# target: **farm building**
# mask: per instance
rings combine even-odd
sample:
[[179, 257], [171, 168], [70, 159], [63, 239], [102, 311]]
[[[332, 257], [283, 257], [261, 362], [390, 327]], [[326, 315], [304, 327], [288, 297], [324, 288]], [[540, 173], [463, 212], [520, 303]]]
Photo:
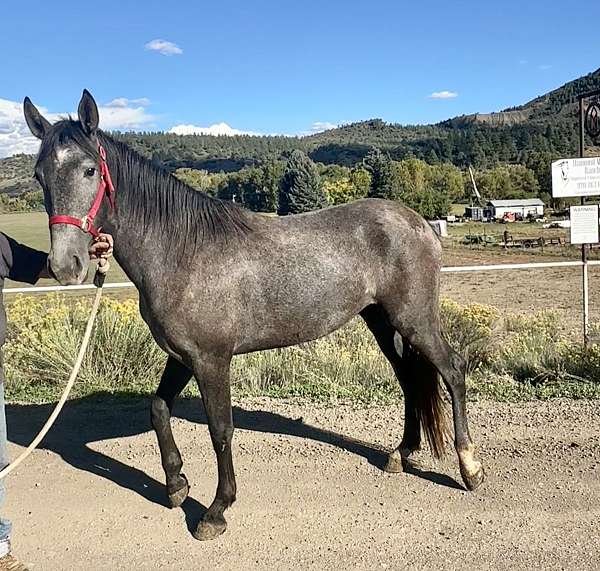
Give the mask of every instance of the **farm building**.
[[487, 203], [492, 212], [492, 217], [496, 219], [502, 219], [506, 216], [512, 215], [526, 219], [530, 214], [536, 217], [542, 217], [544, 213], [544, 202], [538, 198], [533, 199], [494, 200], [492, 200]]
[[464, 216], [474, 221], [486, 221], [492, 217], [492, 212], [489, 207], [475, 206], [467, 206], [465, 210]]

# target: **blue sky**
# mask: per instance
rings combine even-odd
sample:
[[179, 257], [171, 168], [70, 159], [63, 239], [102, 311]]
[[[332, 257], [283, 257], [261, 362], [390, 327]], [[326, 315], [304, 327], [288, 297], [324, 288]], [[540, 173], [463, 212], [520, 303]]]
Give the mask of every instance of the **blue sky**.
[[0, 42], [0, 156], [27, 149], [33, 144], [22, 127], [21, 101], [26, 94], [51, 115], [75, 111], [83, 87], [89, 88], [100, 105], [104, 127], [187, 131], [222, 123], [244, 132], [299, 134], [330, 125], [376, 117], [399, 123], [431, 123], [464, 113], [493, 111], [520, 104], [600, 66], [599, 3], [588, 1], [572, 6], [552, 1], [450, 2], [356, 1], [352, 0], [254, 1], [222, 0], [218, 2], [146, 0], [142, 2], [105, 0], [98, 2], [32, 0], [3, 2]]

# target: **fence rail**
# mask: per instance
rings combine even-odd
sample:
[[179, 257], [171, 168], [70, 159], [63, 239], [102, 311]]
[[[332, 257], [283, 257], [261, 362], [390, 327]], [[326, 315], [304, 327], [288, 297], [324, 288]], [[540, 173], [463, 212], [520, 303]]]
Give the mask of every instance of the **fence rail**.
[[[446, 273], [493, 271], [530, 269], [562, 268], [571, 267], [581, 267], [585, 264], [581, 261], [567, 261], [563, 262], [550, 262], [526, 263], [478, 265], [474, 266], [449, 266], [441, 268], [441, 272]], [[49, 286], [5, 288], [3, 294], [15, 294], [22, 293], [33, 294], [66, 291], [70, 292], [95, 289], [94, 284], [82, 284], [84, 285], [62, 286]], [[134, 287], [133, 282], [117, 282], [113, 283], [106, 283], [103, 289], [121, 289]], [[587, 261], [587, 266], [600, 266], [600, 260], [596, 261]]]

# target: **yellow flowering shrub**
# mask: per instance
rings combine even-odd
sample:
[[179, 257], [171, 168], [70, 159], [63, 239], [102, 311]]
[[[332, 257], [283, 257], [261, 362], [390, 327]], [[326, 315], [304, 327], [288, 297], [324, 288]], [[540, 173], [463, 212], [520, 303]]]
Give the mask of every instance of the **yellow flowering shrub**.
[[[8, 336], [4, 351], [8, 393], [13, 398], [31, 399], [28, 395], [34, 393], [42, 399], [52, 398], [67, 380], [78, 352], [91, 306], [91, 298], [72, 298], [55, 295], [40, 297], [17, 296], [7, 307]], [[140, 317], [135, 300], [120, 301], [104, 298], [101, 304], [89, 346], [74, 391], [76, 395], [96, 390], [113, 391], [130, 391], [148, 383], [148, 387], [156, 388], [166, 358], [153, 340], [147, 327]]]
[[[469, 374], [479, 378], [511, 378], [531, 385], [559, 381], [600, 381], [600, 346], [594, 345], [586, 349], [578, 341], [559, 335], [558, 316], [551, 312], [502, 316], [496, 308], [481, 304], [461, 305], [445, 298], [441, 304], [442, 327], [448, 340], [467, 360]], [[232, 384], [239, 393], [300, 395], [321, 398], [350, 398], [368, 401], [399, 397], [400, 388], [390, 367], [364, 323], [358, 318], [327, 337], [293, 347], [261, 352], [235, 357], [232, 366]], [[18, 296], [7, 301], [8, 327], [6, 344], [4, 350], [8, 397], [13, 400], [38, 401], [57, 399], [69, 375], [79, 349], [91, 306], [91, 298], [78, 298], [50, 295], [42, 297]], [[102, 301], [87, 354], [73, 392], [74, 397], [100, 392], [155, 392], [166, 358], [140, 317], [136, 300], [120, 301], [106, 297]]]
[[500, 313], [497, 309], [491, 306], [477, 303], [462, 305], [450, 299], [441, 299], [441, 315], [442, 329], [450, 345], [464, 357], [467, 363], [467, 372], [470, 374], [490, 361], [495, 350], [495, 343], [494, 332], [499, 326]]

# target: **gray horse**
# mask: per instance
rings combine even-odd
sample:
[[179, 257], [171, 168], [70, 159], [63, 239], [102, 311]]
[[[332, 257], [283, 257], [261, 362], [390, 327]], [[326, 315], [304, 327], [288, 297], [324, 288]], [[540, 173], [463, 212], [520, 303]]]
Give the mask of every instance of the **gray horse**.
[[[96, 224], [115, 237], [115, 257], [139, 291], [141, 313], [155, 339], [169, 357], [151, 408], [151, 419], [158, 438], [170, 506], [177, 507], [188, 497], [188, 482], [181, 472], [182, 460], [171, 431], [170, 416], [174, 400], [194, 375], [200, 389], [218, 465], [218, 483], [215, 498], [193, 533], [199, 539], [211, 539], [226, 531], [225, 509], [235, 501], [236, 487], [231, 449], [233, 430], [229, 371], [233, 355], [302, 343], [327, 335], [360, 314], [396, 373], [405, 395], [404, 435], [398, 448], [390, 454], [386, 469], [394, 473], [411, 467], [421, 443], [421, 426], [435, 455], [441, 454], [445, 440], [445, 427], [438, 372], [452, 398], [456, 449], [465, 486], [471, 491], [481, 484], [485, 474], [475, 455], [467, 424], [464, 360], [448, 345], [440, 330], [439, 304], [440, 242], [425, 220], [403, 205], [385, 200], [367, 199], [302, 215], [274, 218], [256, 214], [197, 192], [98, 129], [99, 113], [93, 97], [85, 90], [78, 108], [78, 120], [65, 119], [51, 125], [26, 97], [23, 110], [31, 132], [42, 141], [34, 173], [43, 188], [51, 226], [50, 270], [61, 284], [78, 284], [86, 279], [89, 264], [88, 245]], [[110, 173], [117, 189], [107, 200], [101, 196]]]

